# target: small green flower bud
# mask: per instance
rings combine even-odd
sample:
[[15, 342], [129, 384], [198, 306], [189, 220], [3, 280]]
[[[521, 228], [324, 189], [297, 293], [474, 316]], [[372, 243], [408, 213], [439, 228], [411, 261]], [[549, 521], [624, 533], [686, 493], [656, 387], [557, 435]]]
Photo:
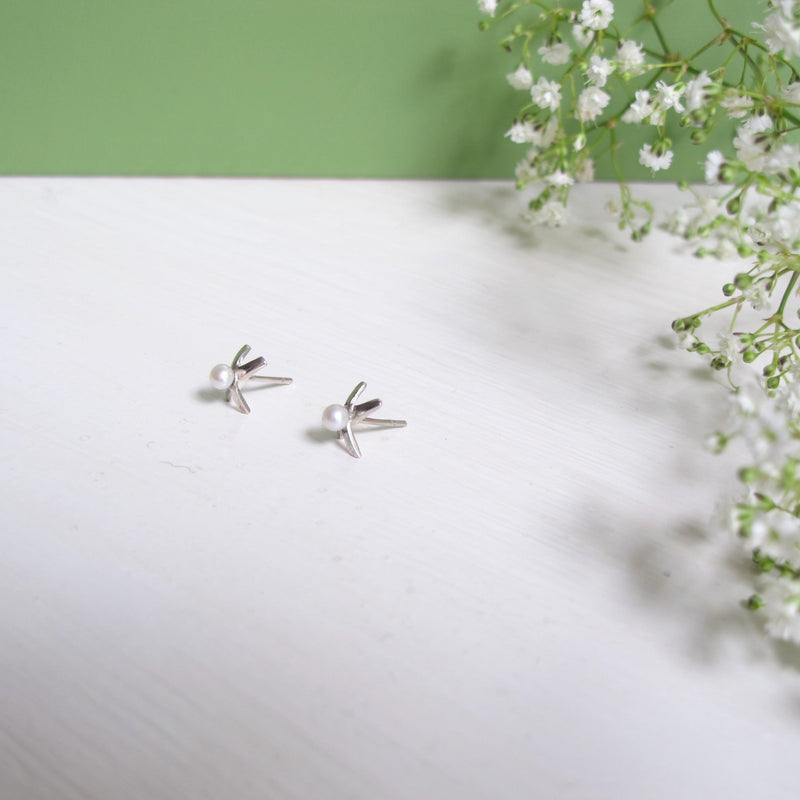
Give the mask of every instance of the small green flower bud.
[[753, 560], [757, 567], [763, 572], [770, 572], [775, 566], [775, 561], [771, 558], [761, 553], [760, 551], [756, 550], [753, 554]]
[[763, 376], [768, 377], [774, 375], [777, 369], [776, 363], [772, 362], [768, 364], [763, 368]]
[[738, 476], [741, 482], [746, 483], [752, 483], [757, 480], [760, 474], [758, 469], [755, 467], [744, 467], [739, 470]]
[[769, 378], [766, 383], [768, 389], [773, 390], [779, 388], [781, 379], [780, 375], [776, 375]]
[[684, 180], [682, 180], [678, 183], [678, 187], [680, 191], [686, 191], [689, 189], [689, 185], [688, 181]]
[[690, 348], [693, 351], [698, 353], [702, 355], [707, 354], [711, 352], [709, 347], [705, 343], [698, 341]]
[[755, 342], [754, 347], [757, 353], [762, 353], [768, 346], [766, 340], [760, 340]]
[[489, 24], [488, 20], [480, 20], [478, 23], [478, 29], [482, 31], [484, 31], [488, 29], [489, 28]]
[[730, 362], [725, 356], [721, 355], [717, 355], [711, 360], [710, 365], [712, 369], [719, 371], [724, 369], [729, 366]]
[[726, 208], [727, 212], [731, 215], [736, 215], [739, 211], [741, 207], [741, 195], [736, 195], [726, 204]]
[[709, 118], [709, 112], [706, 107], [702, 107], [697, 109], [692, 112], [692, 117], [696, 122], [701, 124], [706, 122]]
[[739, 244], [737, 247], [737, 251], [740, 257], [745, 258], [753, 255], [755, 251], [750, 247], [744, 244]]
[[732, 296], [736, 291], [736, 286], [732, 283], [727, 283], [722, 287], [722, 291], [725, 296]]
[[694, 253], [695, 257], [702, 258], [708, 255], [708, 249], [704, 246], [700, 246]]
[[753, 342], [754, 338], [755, 338], [753, 334], [747, 333], [738, 333], [736, 335], [741, 343], [745, 345], [749, 345]]
[[719, 181], [726, 184], [733, 183], [736, 177], [736, 170], [730, 164], [724, 163], [719, 170]]
[[751, 363], [757, 358], [758, 354], [756, 350], [751, 347], [747, 347], [742, 354], [743, 361], [747, 363]]
[[696, 129], [691, 132], [690, 139], [693, 144], [702, 144], [707, 138], [707, 132], [702, 129]]
[[745, 273], [739, 273], [734, 277], [734, 282], [736, 287], [741, 290], [745, 290], [751, 286], [753, 282], [753, 278], [749, 274]]
[[672, 322], [672, 328], [677, 334], [686, 330], [686, 319], [677, 319]]
[[761, 609], [765, 604], [762, 598], [758, 595], [754, 593], [746, 602], [746, 609], [754, 611]]
[[767, 496], [760, 493], [756, 493], [755, 496], [758, 502], [758, 508], [763, 511], [770, 511], [776, 507], [775, 503]]

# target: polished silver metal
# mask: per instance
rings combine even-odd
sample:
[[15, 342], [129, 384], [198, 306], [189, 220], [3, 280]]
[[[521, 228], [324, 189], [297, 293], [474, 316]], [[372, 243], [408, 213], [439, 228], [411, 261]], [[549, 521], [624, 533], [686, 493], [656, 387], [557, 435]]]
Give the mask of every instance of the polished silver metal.
[[350, 394], [344, 404], [349, 418], [345, 427], [338, 431], [338, 437], [349, 454], [356, 458], [360, 458], [362, 454], [352, 429], [353, 424], [360, 423], [384, 427], [405, 427], [408, 423], [404, 420], [382, 419], [367, 416], [382, 407], [382, 401], [378, 399], [363, 402], [359, 404], [354, 403], [366, 388], [366, 383], [361, 380]]
[[267, 365], [266, 360], [261, 356], [246, 363], [242, 363], [252, 349], [249, 345], [245, 345], [238, 351], [231, 364], [233, 372], [233, 381], [231, 385], [226, 391], [226, 401], [243, 414], [250, 414], [250, 408], [242, 394], [241, 389], [242, 385], [250, 380], [268, 381], [279, 384], [289, 384], [293, 383], [293, 378], [264, 376], [253, 374]]

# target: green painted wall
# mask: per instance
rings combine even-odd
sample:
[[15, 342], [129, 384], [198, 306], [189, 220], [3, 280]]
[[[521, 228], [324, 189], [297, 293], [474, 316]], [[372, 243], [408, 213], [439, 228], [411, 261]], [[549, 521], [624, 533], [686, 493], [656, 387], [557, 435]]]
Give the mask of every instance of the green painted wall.
[[[519, 99], [502, 77], [516, 65], [497, 45], [498, 32], [478, 32], [479, 13], [473, 0], [67, 0], [1, 0], [0, 5], [0, 98], [4, 116], [0, 141], [0, 174], [13, 174], [446, 177], [508, 177], [523, 150], [503, 139]], [[713, 30], [704, 0], [676, 0], [663, 19], [669, 34], [694, 41]], [[758, 0], [716, 0], [723, 13], [748, 17]], [[640, 7], [642, 0], [617, 0], [618, 17]], [[678, 156], [679, 173], [697, 163], [696, 152]]]

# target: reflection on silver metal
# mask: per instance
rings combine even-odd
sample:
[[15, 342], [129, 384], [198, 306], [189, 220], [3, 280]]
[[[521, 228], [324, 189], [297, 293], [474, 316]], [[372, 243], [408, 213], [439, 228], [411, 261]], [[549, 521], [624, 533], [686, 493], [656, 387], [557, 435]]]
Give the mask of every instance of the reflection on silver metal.
[[242, 363], [252, 348], [248, 345], [244, 345], [237, 353], [229, 367], [224, 364], [217, 365], [211, 370], [210, 377], [211, 384], [216, 388], [226, 390], [226, 401], [243, 414], [250, 414], [250, 408], [240, 391], [243, 384], [250, 380], [269, 381], [280, 384], [289, 384], [293, 382], [291, 378], [262, 376], [254, 374], [268, 364], [263, 357], [256, 358], [246, 363]]
[[358, 383], [345, 402], [344, 406], [336, 405], [327, 406], [322, 415], [323, 426], [330, 430], [337, 432], [339, 438], [350, 455], [356, 458], [361, 458], [361, 451], [353, 433], [352, 426], [356, 423], [360, 423], [385, 427], [405, 427], [408, 423], [404, 420], [377, 419], [367, 416], [371, 413], [379, 409], [382, 405], [381, 401], [377, 399], [358, 404], [354, 403], [367, 386], [363, 381]]

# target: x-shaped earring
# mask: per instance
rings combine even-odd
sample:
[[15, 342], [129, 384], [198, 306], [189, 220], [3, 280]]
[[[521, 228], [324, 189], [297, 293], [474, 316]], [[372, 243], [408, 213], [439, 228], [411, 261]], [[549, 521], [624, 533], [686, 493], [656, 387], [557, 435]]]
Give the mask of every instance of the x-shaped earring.
[[218, 364], [212, 369], [209, 377], [211, 385], [217, 389], [226, 390], [226, 401], [243, 414], [250, 414], [250, 408], [241, 392], [241, 386], [249, 380], [263, 380], [281, 384], [289, 384], [293, 382], [291, 378], [261, 376], [254, 374], [268, 364], [263, 357], [256, 358], [246, 363], [242, 363], [251, 350], [250, 345], [244, 345], [235, 356], [230, 366], [223, 364]]
[[357, 404], [355, 402], [367, 386], [363, 381], [358, 383], [343, 405], [334, 404], [327, 407], [324, 411], [322, 417], [323, 426], [329, 430], [338, 433], [338, 437], [349, 454], [356, 458], [361, 458], [361, 451], [353, 433], [352, 426], [357, 423], [386, 427], [405, 427], [408, 423], [404, 420], [377, 419], [367, 416], [382, 407], [382, 401], [376, 399]]

